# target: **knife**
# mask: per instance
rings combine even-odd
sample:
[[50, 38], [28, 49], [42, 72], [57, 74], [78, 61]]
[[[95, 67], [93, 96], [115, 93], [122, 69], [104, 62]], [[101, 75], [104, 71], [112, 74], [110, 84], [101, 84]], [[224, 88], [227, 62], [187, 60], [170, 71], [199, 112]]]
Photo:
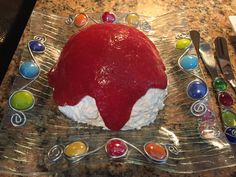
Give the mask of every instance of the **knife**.
[[214, 42], [214, 44], [215, 42], [216, 58], [220, 66], [221, 70], [224, 75], [225, 78], [230, 84], [233, 88], [236, 94], [236, 83], [232, 67], [231, 66], [228, 50], [227, 46], [227, 42], [225, 38], [221, 37], [217, 37]]
[[[215, 59], [213, 50], [211, 48], [210, 44], [205, 42], [200, 44], [199, 51], [201, 55], [202, 60], [211, 77], [212, 77], [213, 82], [212, 82], [216, 97], [218, 98], [220, 93], [222, 91], [225, 91], [220, 89], [214, 86], [215, 81], [219, 80], [217, 79], [222, 79], [226, 85], [226, 82], [223, 78], [219, 77], [218, 72], [218, 67]], [[228, 140], [231, 144], [232, 144], [236, 143], [234, 142], [230, 139], [231, 135], [228, 135], [229, 130], [233, 129], [230, 127], [226, 128], [225, 125], [226, 125], [223, 118], [224, 107], [221, 106], [221, 102], [217, 98], [220, 112], [220, 115], [221, 127], [225, 134]], [[228, 87], [226, 86], [225, 90]]]
[[201, 43], [200, 46], [199, 51], [201, 55], [201, 57], [206, 68], [210, 74], [213, 81], [217, 78], [219, 77], [218, 74], [216, 62], [216, 60], [215, 60], [213, 51], [210, 46], [210, 44], [206, 43]]
[[192, 43], [195, 49], [198, 59], [200, 59], [199, 47], [200, 43], [200, 33], [199, 32], [195, 30], [191, 30], [190, 33], [190, 37], [192, 41]]

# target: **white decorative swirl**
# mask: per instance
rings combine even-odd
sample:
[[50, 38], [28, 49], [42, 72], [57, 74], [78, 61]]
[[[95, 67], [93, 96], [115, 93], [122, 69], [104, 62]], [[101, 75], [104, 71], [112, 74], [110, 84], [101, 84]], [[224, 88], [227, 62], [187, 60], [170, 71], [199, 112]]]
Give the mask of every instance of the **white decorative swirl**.
[[67, 25], [72, 25], [74, 22], [74, 16], [70, 15], [69, 15], [65, 22]]
[[231, 135], [235, 137], [236, 135], [236, 129], [233, 129], [231, 133]]
[[143, 31], [145, 32], [149, 32], [151, 30], [151, 26], [147, 21], [143, 21], [141, 24], [141, 26], [140, 26]]
[[174, 145], [170, 144], [166, 144], [166, 146], [171, 153], [177, 155], [179, 154], [179, 149]]
[[64, 147], [61, 145], [54, 145], [49, 151], [47, 155], [49, 160], [53, 162], [54, 162], [58, 160], [62, 157], [63, 153], [63, 151]]
[[35, 37], [34, 35], [34, 40], [41, 41], [39, 42], [43, 43], [47, 40], [45, 36], [41, 35], [36, 35]]
[[11, 118], [11, 122], [14, 127], [19, 127], [23, 126], [26, 122], [26, 117], [24, 113], [22, 112], [18, 112], [13, 114], [12, 114]]
[[176, 39], [179, 39], [190, 38], [189, 34], [187, 32], [184, 32], [176, 34]]
[[191, 105], [190, 110], [193, 115], [197, 117], [203, 116], [207, 111], [208, 109], [207, 105], [201, 100], [199, 100], [195, 102]]

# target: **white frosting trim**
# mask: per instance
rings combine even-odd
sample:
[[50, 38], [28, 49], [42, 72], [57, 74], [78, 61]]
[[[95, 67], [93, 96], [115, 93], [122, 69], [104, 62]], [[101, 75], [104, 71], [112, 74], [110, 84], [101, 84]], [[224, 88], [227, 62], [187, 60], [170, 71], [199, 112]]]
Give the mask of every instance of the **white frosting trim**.
[[[144, 126], [151, 124], [149, 123], [153, 123], [157, 116], [159, 110], [162, 110], [164, 106], [164, 101], [167, 94], [167, 89], [163, 90], [159, 89], [149, 89], [145, 95], [138, 100], [137, 101], [133, 107], [129, 121], [128, 121], [122, 129], [122, 130], [139, 129]], [[89, 96], [85, 96], [77, 105], [71, 106], [65, 105], [67, 106], [58, 106], [59, 110], [69, 118], [80, 123], [85, 123], [96, 126], [101, 126], [105, 129], [107, 129], [99, 112], [96, 105], [95, 99]]]

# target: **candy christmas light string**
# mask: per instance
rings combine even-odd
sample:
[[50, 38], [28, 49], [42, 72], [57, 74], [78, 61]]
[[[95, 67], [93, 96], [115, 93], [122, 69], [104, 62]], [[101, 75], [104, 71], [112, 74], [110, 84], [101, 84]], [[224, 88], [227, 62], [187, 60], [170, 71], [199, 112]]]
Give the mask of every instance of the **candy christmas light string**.
[[188, 84], [186, 88], [186, 93], [191, 100], [195, 101], [191, 104], [190, 109], [190, 111], [194, 116], [198, 118], [199, 122], [199, 132], [202, 138], [207, 139], [212, 139], [217, 138], [220, 136], [220, 132], [218, 128], [214, 123], [213, 125], [211, 120], [215, 119], [214, 113], [213, 113], [209, 107], [208, 100], [208, 89], [207, 85], [204, 80], [200, 77], [198, 69], [200, 69], [199, 66], [199, 60], [194, 50], [193, 49], [193, 45], [190, 38], [189, 34], [185, 33], [181, 33], [176, 35], [177, 42], [176, 43], [176, 48], [181, 49], [185, 49], [185, 51], [182, 56], [178, 59], [178, 64], [181, 70], [188, 75], [191, 75], [196, 78], [189, 83]]
[[19, 127], [23, 126], [26, 122], [26, 117], [24, 113], [24, 112], [29, 110], [33, 108], [35, 103], [35, 99], [33, 94], [29, 91], [26, 88], [31, 84], [39, 77], [40, 73], [40, 67], [33, 53], [40, 54], [44, 52], [46, 48], [44, 44], [45, 40], [46, 42], [46, 37], [45, 37], [41, 35], [36, 35], [38, 36], [34, 36], [34, 39], [29, 41], [27, 45], [28, 50], [30, 54], [31, 58], [30, 60], [26, 60], [21, 63], [19, 67], [19, 72], [22, 77], [26, 79], [31, 80], [28, 83], [12, 93], [9, 99], [9, 105], [12, 110], [14, 110], [14, 113], [12, 114], [10, 119], [13, 126], [15, 127]]

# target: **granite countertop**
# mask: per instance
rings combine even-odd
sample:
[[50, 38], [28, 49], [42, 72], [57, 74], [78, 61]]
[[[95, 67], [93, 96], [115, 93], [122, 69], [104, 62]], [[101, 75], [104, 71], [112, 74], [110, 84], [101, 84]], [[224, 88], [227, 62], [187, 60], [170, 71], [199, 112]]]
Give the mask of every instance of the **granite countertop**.
[[[171, 11], [175, 11], [179, 10], [184, 11], [189, 18], [189, 24], [190, 28], [200, 31], [202, 37], [208, 42], [212, 42], [216, 36], [225, 36], [228, 40], [235, 35], [228, 20], [228, 15], [236, 15], [236, 0], [194, 0], [196, 1], [188, 0], [110, 0], [79, 0], [81, 1], [73, 0], [58, 1], [56, 0], [38, 0], [35, 7], [35, 10], [48, 13], [52, 13], [58, 15], [68, 16], [68, 14], [75, 14], [79, 12], [85, 12], [87, 13], [109, 11], [118, 12], [135, 12], [139, 14], [150, 16], [157, 16]], [[220, 169], [207, 172], [202, 172], [198, 174], [179, 175], [161, 171], [155, 168], [143, 166], [127, 165], [118, 165], [111, 164], [107, 165], [97, 165], [89, 169], [86, 167], [72, 170], [61, 175], [68, 176], [164, 176], [200, 176], [209, 177], [218, 176], [231, 177], [236, 176], [236, 171], [234, 167], [230, 168]], [[0, 110], [1, 118], [3, 115], [3, 109], [6, 104], [9, 93], [9, 89], [13, 82], [19, 63], [21, 54], [27, 41], [27, 36], [29, 29], [29, 24], [25, 30], [11, 63], [9, 69], [1, 86], [0, 93]], [[232, 65], [236, 67], [236, 60], [233, 60], [236, 56], [232, 43], [229, 47]], [[1, 174], [0, 176], [13, 176], [11, 175], [7, 175]]]

